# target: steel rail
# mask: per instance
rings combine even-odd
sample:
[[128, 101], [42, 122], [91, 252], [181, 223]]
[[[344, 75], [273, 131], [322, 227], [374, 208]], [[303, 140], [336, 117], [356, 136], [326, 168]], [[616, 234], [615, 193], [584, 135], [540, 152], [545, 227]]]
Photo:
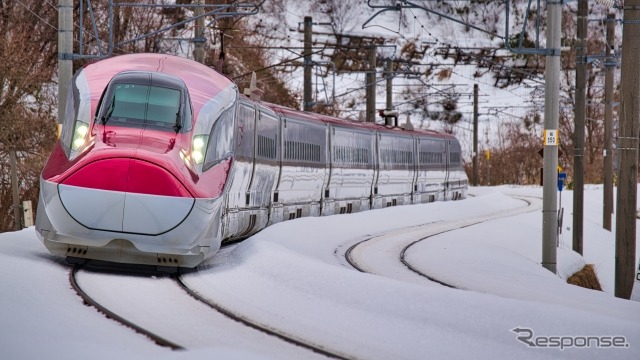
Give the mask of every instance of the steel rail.
[[[352, 255], [352, 251], [357, 247], [368, 241], [387, 235], [385, 234], [380, 235], [364, 239], [356, 243], [349, 247], [345, 253], [345, 258], [348, 263], [355, 269], [360, 272], [365, 273], [370, 273], [365, 270], [359, 265]], [[408, 264], [403, 259], [406, 248], [418, 242], [428, 238], [428, 237], [440, 234], [441, 233], [437, 233], [420, 239], [413, 242], [402, 250], [400, 257], [400, 261], [410, 270], [415, 273], [421, 276], [426, 278], [431, 281], [450, 288], [456, 288], [456, 287], [434, 278], [426, 274], [420, 272], [406, 265]], [[452, 231], [458, 229], [456, 228], [454, 229], [450, 229], [442, 232]]]
[[[495, 218], [486, 218], [472, 223], [461, 226], [457, 226], [422, 237], [404, 246], [399, 255], [399, 259], [406, 268], [412, 272], [431, 281], [450, 288], [465, 290], [463, 289], [438, 279], [415, 268], [405, 258], [406, 253], [409, 248], [420, 242], [435, 236], [445, 233], [495, 220]], [[369, 273], [361, 267], [360, 267], [352, 255], [353, 250], [357, 247], [371, 240], [379, 238], [386, 235], [386, 233], [380, 235], [369, 237], [354, 244], [348, 248], [344, 255], [347, 262], [355, 269], [364, 273]], [[527, 207], [531, 206], [531, 201], [519, 196], [517, 198], [527, 203]], [[420, 225], [412, 226], [411, 228], [423, 226], [429, 224], [422, 224]], [[513, 216], [508, 214], [502, 217]]]
[[139, 326], [111, 311], [104, 306], [101, 305], [85, 292], [78, 283], [76, 275], [83, 265], [75, 265], [69, 274], [69, 281], [71, 285], [76, 292], [82, 299], [84, 303], [95, 308], [100, 312], [104, 314], [107, 318], [112, 319], [132, 329], [141, 334], [146, 336], [152, 340], [157, 344], [161, 346], [168, 347], [174, 350], [183, 350], [183, 347]]
[[201, 295], [196, 291], [192, 289], [184, 282], [178, 273], [175, 278], [179, 286], [194, 298], [229, 318], [268, 335], [273, 336], [286, 342], [312, 351], [319, 354], [332, 358], [345, 360], [350, 359], [354, 359], [354, 357], [349, 355], [343, 354], [327, 349], [322, 346], [313, 344], [306, 341], [270, 327], [259, 323], [247, 318], [228, 309]]

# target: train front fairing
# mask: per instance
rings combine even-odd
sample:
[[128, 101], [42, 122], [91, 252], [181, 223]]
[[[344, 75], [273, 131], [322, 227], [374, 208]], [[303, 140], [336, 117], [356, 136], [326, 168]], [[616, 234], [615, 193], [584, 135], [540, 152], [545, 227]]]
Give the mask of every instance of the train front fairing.
[[[99, 259], [116, 262], [171, 266], [193, 267], [219, 248], [221, 240], [222, 195], [231, 164], [230, 141], [208, 141], [218, 117], [233, 110], [238, 90], [230, 81], [207, 67], [172, 56], [147, 54], [142, 55], [127, 55], [101, 61], [81, 69], [73, 78], [60, 137], [42, 173], [36, 230], [45, 245], [52, 253], [75, 258]], [[217, 159], [206, 172], [202, 172], [202, 161], [206, 153], [209, 158]]]

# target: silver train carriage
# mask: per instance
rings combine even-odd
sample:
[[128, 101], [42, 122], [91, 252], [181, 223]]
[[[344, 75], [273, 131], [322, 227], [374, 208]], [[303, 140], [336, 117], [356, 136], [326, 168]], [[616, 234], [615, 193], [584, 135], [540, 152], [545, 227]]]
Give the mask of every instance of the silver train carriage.
[[245, 238], [272, 224], [301, 217], [351, 213], [392, 206], [462, 199], [467, 195], [467, 178], [462, 164], [460, 144], [453, 136], [430, 131], [409, 131], [402, 128], [347, 121], [322, 115], [307, 113], [251, 99], [241, 94], [233, 83], [215, 71], [188, 59], [158, 54], [135, 54], [115, 57], [86, 66], [74, 76], [61, 136], [42, 173], [36, 230], [47, 248], [53, 253], [75, 259], [95, 259], [113, 262], [175, 267], [194, 267], [214, 254], [223, 242]]

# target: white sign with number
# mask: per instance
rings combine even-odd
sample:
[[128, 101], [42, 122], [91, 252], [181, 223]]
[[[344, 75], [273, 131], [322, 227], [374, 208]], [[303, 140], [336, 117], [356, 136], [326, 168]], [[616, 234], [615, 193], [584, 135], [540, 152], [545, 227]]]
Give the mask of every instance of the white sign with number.
[[631, 300], [640, 301], [640, 260], [639, 258], [637, 265], [637, 270], [633, 287], [632, 286]]
[[544, 145], [547, 146], [547, 145], [552, 146], [557, 146], [559, 143], [558, 134], [558, 130], [544, 130]]

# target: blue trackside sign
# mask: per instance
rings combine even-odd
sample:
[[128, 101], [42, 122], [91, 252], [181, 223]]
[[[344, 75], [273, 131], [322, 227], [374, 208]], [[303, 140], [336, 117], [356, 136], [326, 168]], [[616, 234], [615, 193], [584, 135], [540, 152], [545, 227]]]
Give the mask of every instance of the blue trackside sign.
[[564, 172], [559, 172], [558, 175], [558, 184], [557, 182], [558, 187], [558, 191], [562, 191], [564, 186], [564, 182], [566, 178], [566, 173]]

